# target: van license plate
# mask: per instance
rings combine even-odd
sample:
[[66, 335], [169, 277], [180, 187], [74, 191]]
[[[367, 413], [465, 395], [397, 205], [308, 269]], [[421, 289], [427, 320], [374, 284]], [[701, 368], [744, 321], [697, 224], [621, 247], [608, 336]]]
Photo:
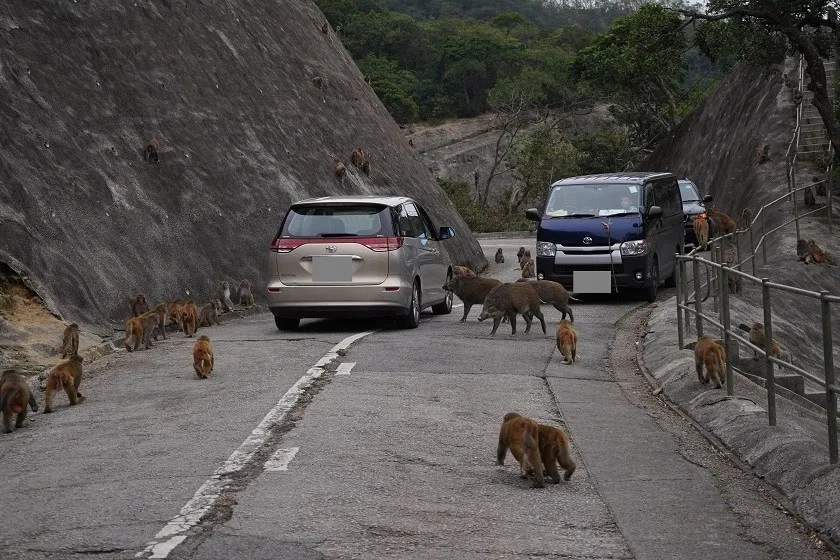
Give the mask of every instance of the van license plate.
[[335, 256], [313, 256], [312, 277], [313, 283], [347, 283], [352, 282], [352, 255], [337, 255]]
[[610, 271], [573, 271], [573, 293], [606, 293], [608, 294], [612, 292], [612, 284]]

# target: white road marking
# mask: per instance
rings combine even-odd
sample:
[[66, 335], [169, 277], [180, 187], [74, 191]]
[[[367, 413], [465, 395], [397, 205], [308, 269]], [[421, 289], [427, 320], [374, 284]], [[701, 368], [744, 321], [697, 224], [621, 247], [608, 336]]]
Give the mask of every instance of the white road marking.
[[346, 362], [339, 364], [336, 371], [336, 375], [350, 375], [351, 371], [356, 364], [356, 362]]
[[279, 448], [265, 464], [263, 469], [266, 471], [288, 471], [288, 466], [299, 450], [299, 447], [293, 447], [289, 448]]
[[463, 307], [464, 304], [462, 303], [458, 303], [460, 304], [454, 304], [452, 307], [453, 309], [459, 307]]
[[197, 525], [214, 504], [226, 487], [230, 484], [229, 475], [242, 469], [264, 443], [269, 436], [271, 428], [278, 424], [310, 385], [325, 372], [325, 366], [338, 358], [338, 350], [345, 350], [354, 342], [375, 332], [371, 330], [358, 333], [347, 337], [338, 343], [289, 389], [246, 439], [198, 490], [194, 496], [166, 526], [160, 530], [141, 552], [134, 555], [138, 558], [167, 558], [172, 551], [186, 539], [186, 533]]

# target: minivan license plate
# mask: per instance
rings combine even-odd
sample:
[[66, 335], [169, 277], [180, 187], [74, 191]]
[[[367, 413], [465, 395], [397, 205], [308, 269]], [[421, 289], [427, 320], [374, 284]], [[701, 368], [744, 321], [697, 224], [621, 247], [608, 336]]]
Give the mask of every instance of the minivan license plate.
[[348, 283], [352, 281], [352, 255], [336, 255], [334, 256], [313, 256], [312, 279], [314, 283], [335, 283], [346, 282]]
[[573, 293], [611, 293], [611, 274], [609, 270], [603, 271], [573, 271]]

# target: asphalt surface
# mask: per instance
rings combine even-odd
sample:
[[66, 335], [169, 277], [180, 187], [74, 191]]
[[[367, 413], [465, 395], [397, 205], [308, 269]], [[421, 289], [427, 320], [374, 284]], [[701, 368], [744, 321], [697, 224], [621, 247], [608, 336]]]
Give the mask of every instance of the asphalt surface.
[[[70, 409], [61, 395], [53, 415], [33, 414], [31, 423], [13, 434], [0, 435], [0, 548], [8, 558], [131, 558], [135, 557], [292, 559], [459, 558], [817, 559], [830, 557], [754, 477], [734, 467], [687, 422], [654, 397], [635, 366], [637, 334], [645, 304], [636, 297], [597, 297], [574, 303], [580, 362], [564, 366], [553, 337], [560, 314], [545, 304], [548, 333], [543, 335], [537, 321], [528, 335], [520, 323], [515, 336], [504, 323], [491, 338], [491, 322], [477, 322], [477, 306], [463, 324], [459, 308], [446, 316], [425, 315], [418, 330], [403, 331], [378, 321], [306, 321], [297, 333], [279, 333], [266, 313], [203, 330], [214, 342], [217, 365], [209, 380], [197, 380], [190, 365], [192, 341], [176, 333], [150, 351], [117, 355], [95, 365], [81, 386], [88, 400]], [[519, 477], [515, 460], [508, 454], [504, 468], [493, 464], [501, 417], [512, 410], [567, 430], [578, 467], [570, 481], [535, 489]], [[515, 250], [534, 240], [482, 240], [488, 258], [501, 246], [509, 261], [489, 273], [504, 280], [516, 279]], [[255, 429], [267, 415], [276, 420], [267, 430]], [[302, 377], [311, 385], [300, 391], [290, 390]], [[350, 344], [347, 336], [375, 330]]]

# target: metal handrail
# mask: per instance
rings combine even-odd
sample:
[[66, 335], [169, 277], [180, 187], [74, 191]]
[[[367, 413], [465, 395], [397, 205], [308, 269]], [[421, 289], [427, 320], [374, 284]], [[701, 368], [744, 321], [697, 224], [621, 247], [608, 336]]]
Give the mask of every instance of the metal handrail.
[[[685, 348], [685, 335], [690, 329], [693, 315], [698, 338], [703, 336], [704, 322], [723, 332], [723, 344], [727, 357], [732, 356], [733, 342], [738, 342], [762, 357], [768, 405], [767, 410], [769, 425], [777, 425], [774, 365], [796, 373], [823, 388], [826, 394], [826, 422], [828, 434], [829, 463], [838, 464], [838, 420], [837, 397], [840, 387], [835, 384], [831, 305], [840, 303], [840, 296], [830, 294], [827, 290], [815, 291], [771, 281], [756, 276], [755, 264], [757, 251], [761, 249], [765, 266], [767, 262], [766, 246], [769, 236], [794, 223], [798, 242], [801, 238], [799, 219], [826, 211], [829, 231], [833, 230], [832, 194], [834, 149], [830, 142], [827, 149], [829, 160], [827, 171], [826, 204], [800, 214], [797, 202], [797, 193], [823, 182], [818, 181], [797, 188], [796, 180], [802, 125], [802, 103], [798, 103], [796, 113], [796, 123], [786, 154], [787, 193], [761, 206], [745, 228], [710, 239], [711, 260], [698, 256], [699, 246], [695, 247], [686, 255], [676, 254], [677, 264], [676, 268], [678, 341], [680, 348]], [[823, 371], [820, 375], [771, 354], [774, 348], [772, 308], [771, 296], [774, 291], [784, 292], [820, 301], [823, 345]], [[739, 328], [732, 329], [730, 324], [729, 287], [730, 276], [761, 286], [764, 336], [763, 349], [737, 332]], [[787, 201], [793, 203], [793, 217], [768, 230], [763, 226], [761, 236], [755, 242], [754, 227], [759, 223], [765, 225], [768, 214], [774, 207]], [[702, 288], [707, 288], [707, 296], [712, 293], [717, 319], [702, 311], [706, 299], [700, 297]], [[734, 396], [733, 366], [730, 359], [726, 359], [726, 391], [728, 396]], [[741, 261], [738, 257], [738, 239], [740, 235], [749, 235], [749, 254]], [[727, 243], [735, 250], [733, 262], [725, 262], [723, 245]], [[693, 292], [689, 292], [686, 267], [690, 261], [693, 268]], [[803, 91], [804, 65], [800, 56], [798, 88]], [[701, 264], [707, 271], [706, 282], [702, 282], [700, 271]], [[749, 262], [752, 266], [752, 275], [740, 269]]]

